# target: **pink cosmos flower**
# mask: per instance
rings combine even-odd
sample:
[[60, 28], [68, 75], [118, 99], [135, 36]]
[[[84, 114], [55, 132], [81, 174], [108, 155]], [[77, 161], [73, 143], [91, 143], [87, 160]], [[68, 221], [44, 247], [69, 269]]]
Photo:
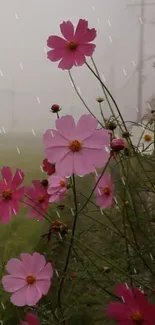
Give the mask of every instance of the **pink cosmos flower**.
[[26, 320], [21, 322], [20, 325], [39, 325], [39, 320], [37, 316], [31, 313], [27, 313], [26, 316]]
[[17, 215], [19, 211], [19, 206], [20, 200], [22, 200], [24, 193], [24, 187], [18, 189], [18, 188], [22, 183], [24, 179], [24, 174], [22, 170], [18, 169], [16, 171], [14, 176], [12, 175], [12, 171], [10, 167], [3, 167], [1, 170], [3, 180], [0, 180], [0, 219], [3, 224], [7, 224], [10, 220], [13, 214]]
[[45, 159], [43, 161], [43, 171], [47, 173], [47, 175], [51, 175], [55, 173], [55, 164], [52, 163], [52, 164], [47, 161], [49, 160]]
[[48, 182], [49, 182], [48, 189], [47, 191], [50, 196], [49, 202], [57, 202], [62, 199], [63, 199], [65, 194], [67, 190], [67, 179], [60, 177], [62, 176], [57, 175], [53, 175], [49, 177]]
[[57, 174], [58, 174], [64, 177], [68, 177], [74, 174], [80, 175], [82, 176], [89, 173], [94, 172], [94, 168], [101, 167], [108, 161], [110, 155], [109, 151], [110, 143], [110, 137], [108, 131], [104, 129], [97, 130], [98, 122], [90, 115], [83, 114], [80, 118], [76, 126], [73, 116], [67, 115], [62, 117], [56, 120], [56, 130], [47, 130], [44, 135], [43, 140], [45, 148], [45, 154], [49, 162], [55, 161]]
[[153, 325], [155, 322], [155, 306], [149, 303], [147, 299], [143, 293], [137, 288], [135, 287], [131, 289], [129, 288], [124, 284], [121, 284], [116, 287], [116, 294], [122, 298], [123, 299], [123, 303], [117, 302], [113, 302], [108, 305], [107, 311], [108, 315], [115, 319], [119, 321], [118, 324], [121, 325], [132, 325], [136, 324], [143, 325]]
[[[101, 207], [102, 208], [107, 208], [111, 206], [113, 202], [114, 194], [114, 185], [112, 181], [110, 173], [106, 172], [105, 172], [101, 178], [95, 190], [96, 201], [97, 205]], [[96, 177], [96, 182], [97, 182], [100, 176], [100, 175]]]
[[60, 25], [60, 29], [62, 34], [64, 38], [57, 36], [50, 36], [47, 41], [47, 46], [53, 49], [49, 51], [48, 50], [47, 55], [48, 59], [53, 62], [61, 60], [58, 67], [64, 70], [65, 69], [69, 70], [74, 66], [79, 66], [83, 65], [86, 61], [86, 56], [92, 56], [95, 49], [96, 45], [91, 43], [96, 37], [96, 29], [88, 29], [88, 21], [80, 19], [77, 26], [74, 32], [74, 27], [71, 21], [65, 21]]
[[6, 265], [6, 269], [9, 275], [3, 276], [2, 281], [3, 286], [5, 291], [8, 292], [13, 293], [10, 299], [13, 304], [17, 306], [26, 306], [24, 305], [33, 306], [40, 300], [42, 296], [47, 294], [49, 290], [51, 283], [51, 279], [53, 276], [53, 269], [51, 263], [47, 263], [44, 256], [36, 252], [31, 255], [26, 253], [21, 253], [20, 256], [21, 260], [14, 258], [10, 259]]
[[46, 213], [48, 208], [49, 197], [50, 197], [47, 192], [47, 187], [43, 186], [39, 180], [34, 180], [32, 181], [33, 187], [26, 187], [25, 190], [26, 197], [25, 198], [25, 202], [24, 206], [28, 208], [29, 210], [29, 214], [28, 212], [29, 217], [33, 217], [37, 216], [38, 220], [41, 220]]

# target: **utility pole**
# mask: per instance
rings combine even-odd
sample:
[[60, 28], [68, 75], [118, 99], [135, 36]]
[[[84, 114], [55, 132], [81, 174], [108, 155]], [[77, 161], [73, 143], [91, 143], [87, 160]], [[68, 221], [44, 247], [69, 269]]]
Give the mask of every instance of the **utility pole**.
[[144, 29], [145, 24], [144, 19], [145, 19], [144, 14], [145, 16], [145, 6], [151, 6], [155, 5], [155, 2], [153, 2], [145, 3], [144, 0], [140, 0], [140, 3], [128, 4], [127, 5], [127, 6], [134, 7], [139, 7], [140, 5], [140, 15], [139, 20], [140, 24], [139, 39], [139, 51], [138, 49], [139, 55], [138, 64], [137, 68], [138, 76], [137, 103], [137, 119], [139, 122], [142, 118], [142, 113], [143, 95], [143, 86], [144, 78], [143, 74], [144, 66], [144, 37], [145, 27]]

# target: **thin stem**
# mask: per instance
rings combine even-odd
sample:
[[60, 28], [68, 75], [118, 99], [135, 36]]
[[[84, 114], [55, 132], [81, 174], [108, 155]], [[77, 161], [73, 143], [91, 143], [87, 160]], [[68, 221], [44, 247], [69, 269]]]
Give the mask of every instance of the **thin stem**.
[[63, 276], [60, 282], [60, 284], [58, 294], [58, 305], [61, 311], [62, 311], [61, 302], [61, 294], [65, 277], [69, 262], [71, 254], [71, 252], [74, 240], [74, 236], [76, 228], [77, 219], [78, 215], [78, 208], [77, 199], [76, 188], [75, 179], [75, 175], [73, 174], [72, 180], [73, 184], [73, 188], [72, 186], [73, 191], [74, 203], [75, 209], [74, 220], [72, 229], [72, 233], [70, 241], [67, 255], [65, 265], [63, 272], [64, 275]]
[[82, 102], [83, 104], [91, 115], [93, 116], [102, 127], [105, 127], [103, 125], [96, 117], [92, 112], [87, 105], [78, 91], [77, 87], [76, 86], [70, 71], [69, 69], [69, 76], [73, 85], [74, 88], [78, 96]]

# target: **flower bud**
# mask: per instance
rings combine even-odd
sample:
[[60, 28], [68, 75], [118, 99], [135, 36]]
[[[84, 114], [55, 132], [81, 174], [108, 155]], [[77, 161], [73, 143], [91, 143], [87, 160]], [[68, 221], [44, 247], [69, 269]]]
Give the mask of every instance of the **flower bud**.
[[57, 104], [53, 104], [51, 107], [51, 111], [54, 113], [58, 113], [60, 110], [60, 106]]
[[118, 139], [112, 139], [111, 144], [111, 148], [114, 152], [118, 152], [124, 149], [126, 146], [124, 139], [120, 138], [116, 138]]
[[96, 99], [98, 103], [101, 103], [105, 100], [101, 97], [99, 97]]

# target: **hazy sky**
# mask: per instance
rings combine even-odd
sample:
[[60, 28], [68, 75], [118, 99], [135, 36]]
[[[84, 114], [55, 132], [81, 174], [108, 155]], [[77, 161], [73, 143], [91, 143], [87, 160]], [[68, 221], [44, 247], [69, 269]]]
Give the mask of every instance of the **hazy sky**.
[[[139, 33], [140, 23], [140, 7], [125, 6], [129, 4], [140, 3], [141, 0], [52, 0], [0, 0], [0, 42], [1, 46], [0, 55], [0, 127], [4, 126], [7, 131], [24, 131], [31, 132], [32, 128], [37, 131], [42, 131], [54, 125], [54, 116], [48, 112], [52, 103], [58, 103], [63, 106], [63, 114], [69, 113], [77, 117], [86, 111], [71, 85], [67, 72], [57, 68], [57, 63], [50, 62], [46, 57], [46, 41], [49, 35], [55, 34], [60, 35], [59, 24], [64, 20], [70, 20], [76, 24], [79, 18], [88, 19], [90, 28], [96, 27], [98, 35], [96, 41], [97, 45], [94, 58], [99, 68], [100, 72], [104, 76], [106, 84], [113, 93], [125, 118], [136, 120], [137, 90], [137, 80], [136, 67], [138, 63]], [[102, 95], [103, 90], [85, 66], [77, 68], [73, 68], [72, 71], [76, 84], [80, 89], [83, 97], [94, 113], [98, 116], [98, 108], [95, 98]], [[154, 34], [155, 30], [155, 6], [147, 5], [145, 11], [144, 57], [146, 58], [155, 54]], [[153, 60], [145, 61], [144, 76], [143, 110], [147, 107], [146, 102], [155, 92], [155, 70], [151, 67]], [[105, 115], [110, 115], [105, 104]], [[152, 0], [145, 0], [146, 4], [152, 2]]]

